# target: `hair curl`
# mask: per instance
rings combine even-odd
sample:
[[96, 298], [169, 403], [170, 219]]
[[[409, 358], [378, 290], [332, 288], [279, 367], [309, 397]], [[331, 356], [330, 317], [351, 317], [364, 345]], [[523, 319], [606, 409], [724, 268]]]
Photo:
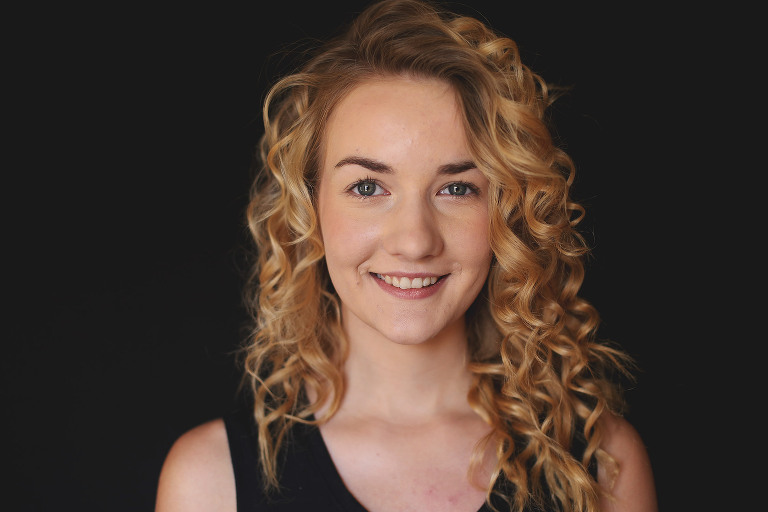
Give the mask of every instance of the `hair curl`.
[[[293, 422], [324, 422], [336, 412], [345, 389], [341, 371], [348, 345], [341, 327], [340, 306], [325, 267], [314, 198], [322, 150], [322, 137], [330, 112], [349, 91], [366, 80], [395, 75], [440, 79], [452, 85], [459, 99], [470, 149], [477, 166], [489, 179], [490, 243], [494, 258], [485, 289], [467, 313], [473, 387], [467, 400], [494, 431], [484, 442], [495, 444], [498, 461], [487, 491], [489, 500], [495, 483], [502, 475], [507, 483], [503, 492], [513, 509], [548, 502], [563, 510], [597, 510], [598, 487], [586, 468], [595, 458], [610, 464], [611, 458], [600, 450], [600, 414], [622, 407], [619, 389], [607, 376], [614, 368], [624, 372], [630, 361], [622, 352], [595, 339], [599, 318], [594, 308], [577, 295], [583, 280], [586, 244], [575, 228], [585, 211], [568, 197], [575, 171], [570, 157], [554, 145], [544, 115], [553, 97], [545, 82], [522, 63], [515, 42], [494, 32], [477, 20], [441, 11], [431, 4], [415, 0], [388, 0], [370, 5], [341, 35], [325, 44], [302, 68], [277, 82], [267, 95], [263, 109], [265, 132], [260, 144], [261, 169], [253, 185], [247, 218], [258, 254], [247, 288], [247, 301], [256, 323], [245, 356], [246, 377], [253, 392], [263, 471], [267, 488], [278, 488], [277, 455]], [[582, 461], [575, 460], [569, 450], [575, 437], [582, 437], [588, 445]], [[319, 404], [329, 401], [330, 407], [323, 417], [314, 419]], [[309, 404], [304, 389], [311, 389], [319, 399]]]

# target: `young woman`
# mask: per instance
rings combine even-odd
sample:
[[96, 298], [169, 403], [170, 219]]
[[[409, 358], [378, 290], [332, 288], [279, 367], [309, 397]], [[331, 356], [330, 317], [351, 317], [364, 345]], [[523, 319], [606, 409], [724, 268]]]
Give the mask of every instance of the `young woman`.
[[248, 411], [197, 427], [180, 438], [170, 452], [160, 478], [157, 511], [258, 511], [262, 510], [433, 511], [524, 510], [655, 511], [654, 486], [647, 454], [635, 430], [620, 415], [619, 389], [605, 375], [627, 365], [623, 353], [595, 340], [598, 313], [577, 294], [582, 281], [585, 244], [574, 228], [583, 210], [568, 197], [574, 171], [570, 158], [554, 145], [542, 117], [550, 101], [546, 84], [521, 63], [514, 42], [499, 36], [475, 19], [453, 16], [417, 0], [377, 2], [362, 13], [342, 36], [327, 43], [302, 69], [276, 83], [266, 100], [261, 173], [255, 183], [247, 216], [259, 254], [251, 288], [255, 327], [244, 361], [253, 396]]

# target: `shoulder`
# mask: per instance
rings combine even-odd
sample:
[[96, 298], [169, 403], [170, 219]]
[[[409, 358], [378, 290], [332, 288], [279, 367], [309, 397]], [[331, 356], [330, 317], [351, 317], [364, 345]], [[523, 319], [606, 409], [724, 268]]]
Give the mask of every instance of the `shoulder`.
[[601, 510], [612, 512], [657, 512], [657, 506], [655, 488], [650, 460], [645, 446], [637, 430], [625, 419], [609, 412], [600, 417], [603, 435], [600, 446], [615, 462], [615, 470], [611, 471], [609, 465], [598, 463], [598, 482], [611, 495], [603, 498]]
[[156, 512], [197, 511], [234, 512], [236, 508], [235, 483], [225, 425], [222, 419], [217, 419], [194, 428], [184, 434], [174, 443], [165, 460], [159, 480], [156, 507]]

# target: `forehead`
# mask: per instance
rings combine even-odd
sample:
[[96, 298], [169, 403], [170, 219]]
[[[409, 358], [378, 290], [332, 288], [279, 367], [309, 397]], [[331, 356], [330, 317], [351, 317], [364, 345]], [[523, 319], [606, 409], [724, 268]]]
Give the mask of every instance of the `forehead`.
[[458, 114], [458, 98], [452, 85], [444, 81], [435, 79], [392, 76], [372, 78], [362, 82], [346, 94], [335, 107], [331, 113], [328, 124], [332, 123], [337, 117], [362, 117], [361, 114], [374, 115], [385, 115], [389, 112], [399, 112], [406, 111], [424, 115], [428, 114], [435, 109], [446, 110], [452, 115]]
[[333, 158], [336, 151], [360, 153], [374, 152], [382, 155], [368, 155], [386, 157], [388, 151], [397, 148], [402, 151], [407, 146], [433, 148], [437, 151], [466, 153], [466, 141], [463, 118], [456, 92], [450, 84], [441, 80], [400, 77], [387, 77], [367, 80], [354, 88], [338, 103], [329, 116], [324, 135], [324, 156]]
[[439, 79], [394, 75], [392, 76], [376, 76], [363, 81], [351, 89], [341, 100], [337, 109], [343, 103], [365, 102], [372, 99], [384, 100], [395, 97], [407, 104], [415, 104], [426, 97], [437, 99], [444, 96], [448, 96], [455, 100], [454, 89], [450, 83]]

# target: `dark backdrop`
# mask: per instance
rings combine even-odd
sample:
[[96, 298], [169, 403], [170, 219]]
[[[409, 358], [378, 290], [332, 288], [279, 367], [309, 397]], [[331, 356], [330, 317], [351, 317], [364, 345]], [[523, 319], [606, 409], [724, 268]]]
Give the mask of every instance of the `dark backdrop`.
[[[7, 309], [2, 363], [6, 468], [13, 474], [4, 481], [16, 510], [151, 510], [162, 461], [175, 438], [191, 427], [221, 415], [233, 402], [239, 376], [233, 353], [244, 338], [245, 315], [239, 301], [246, 239], [243, 223], [252, 154], [261, 129], [260, 105], [267, 87], [287, 65], [280, 51], [297, 39], [328, 36], [362, 7], [360, 2], [312, 3], [292, 2], [270, 7], [206, 5], [178, 8], [124, 4], [78, 10], [53, 8], [14, 14], [7, 23], [21, 27], [10, 48], [15, 134], [6, 141], [19, 158], [6, 191], [6, 287], [14, 307]], [[677, 12], [644, 6], [601, 9], [580, 6], [524, 5], [478, 1], [455, 9], [486, 16], [492, 25], [517, 41], [525, 61], [549, 81], [573, 88], [553, 109], [560, 139], [578, 164], [574, 196], [589, 209], [583, 231], [594, 249], [582, 294], [599, 308], [604, 320], [601, 336], [618, 342], [637, 358], [641, 371], [629, 394], [629, 418], [646, 441], [653, 462], [662, 510], [694, 510], [714, 499], [699, 483], [706, 480], [698, 431], [708, 422], [707, 399], [699, 389], [700, 352], [690, 347], [717, 336], [715, 326], [701, 321], [708, 310], [701, 302], [707, 286], [691, 268], [688, 248], [700, 235], [695, 206], [703, 197], [690, 173], [708, 162], [694, 159], [698, 123], [696, 96], [683, 92], [699, 65]]]

